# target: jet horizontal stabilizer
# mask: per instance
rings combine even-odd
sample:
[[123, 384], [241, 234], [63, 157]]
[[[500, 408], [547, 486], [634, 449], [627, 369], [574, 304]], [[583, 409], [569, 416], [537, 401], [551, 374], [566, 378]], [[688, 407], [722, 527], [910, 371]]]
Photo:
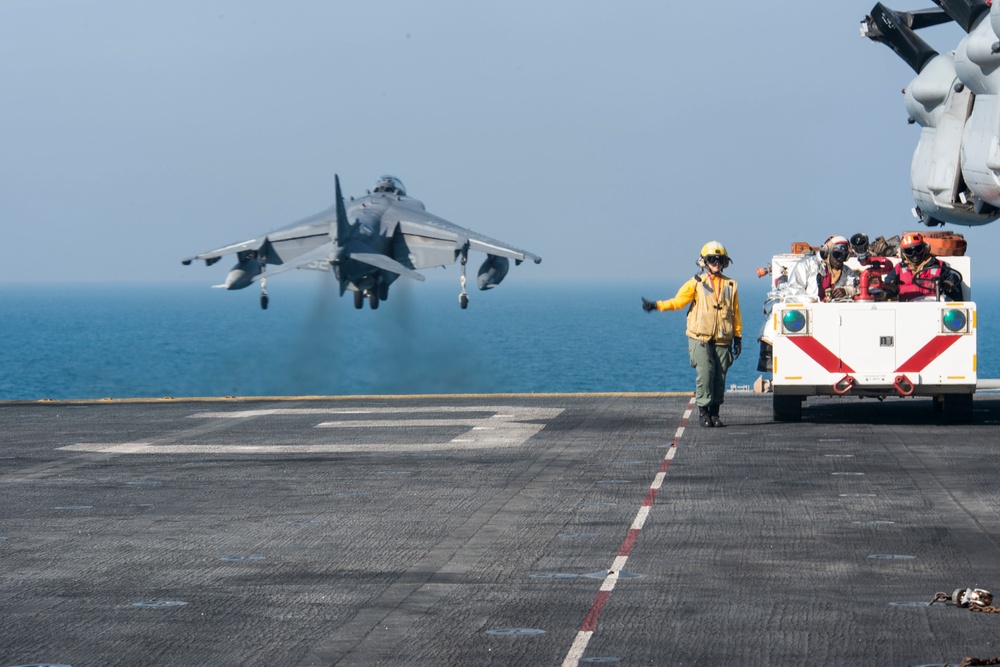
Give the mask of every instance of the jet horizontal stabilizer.
[[375, 253], [365, 253], [349, 252], [348, 259], [360, 262], [365, 264], [418, 281], [425, 281], [425, 277], [421, 274], [407, 267], [386, 255]]
[[268, 278], [292, 269], [303, 268], [316, 262], [326, 261], [331, 262], [335, 252], [335, 248], [333, 242], [328, 242], [318, 247], [295, 258], [291, 261], [270, 268], [259, 277]]

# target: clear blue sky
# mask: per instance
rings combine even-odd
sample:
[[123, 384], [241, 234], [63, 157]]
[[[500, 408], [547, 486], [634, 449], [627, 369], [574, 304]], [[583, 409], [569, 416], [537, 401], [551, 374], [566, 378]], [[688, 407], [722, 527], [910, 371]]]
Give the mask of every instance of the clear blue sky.
[[[543, 255], [544, 263], [513, 269], [508, 281], [634, 281], [639, 290], [666, 297], [692, 270], [698, 248], [712, 238], [725, 242], [736, 262], [731, 273], [746, 282], [771, 255], [798, 239], [818, 243], [832, 233], [889, 235], [915, 227], [907, 174], [920, 128], [907, 125], [900, 92], [914, 74], [889, 49], [859, 37], [858, 26], [874, 1], [786, 3], [548, 2], [254, 1], [4, 0], [0, 5], [0, 218], [7, 250], [0, 281], [221, 281], [230, 263], [182, 267], [181, 258], [285, 224], [332, 204], [334, 174], [339, 172], [346, 194], [360, 193], [381, 173], [395, 173], [432, 213]], [[1000, 280], [1000, 265], [983, 252], [995, 246], [1000, 228], [964, 230], [973, 256], [990, 258], [975, 265], [977, 279]], [[940, 52], [952, 49], [963, 33], [953, 24], [924, 33]]]

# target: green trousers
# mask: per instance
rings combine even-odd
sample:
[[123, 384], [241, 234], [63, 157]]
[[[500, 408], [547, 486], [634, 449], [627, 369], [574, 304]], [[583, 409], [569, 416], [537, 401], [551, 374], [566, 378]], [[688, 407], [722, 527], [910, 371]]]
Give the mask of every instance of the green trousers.
[[689, 338], [688, 342], [690, 362], [692, 367], [696, 369], [696, 403], [698, 407], [707, 407], [711, 405], [719, 405], [723, 403], [726, 384], [726, 375], [734, 360], [730, 345], [719, 345], [703, 342]]

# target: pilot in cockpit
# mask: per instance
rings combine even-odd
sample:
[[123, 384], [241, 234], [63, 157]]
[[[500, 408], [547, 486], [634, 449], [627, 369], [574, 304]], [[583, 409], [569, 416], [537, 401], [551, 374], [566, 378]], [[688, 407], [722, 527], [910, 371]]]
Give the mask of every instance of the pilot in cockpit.
[[377, 194], [381, 192], [395, 194], [401, 196], [406, 196], [405, 188], [401, 180], [391, 175], [382, 175], [376, 182], [371, 191]]

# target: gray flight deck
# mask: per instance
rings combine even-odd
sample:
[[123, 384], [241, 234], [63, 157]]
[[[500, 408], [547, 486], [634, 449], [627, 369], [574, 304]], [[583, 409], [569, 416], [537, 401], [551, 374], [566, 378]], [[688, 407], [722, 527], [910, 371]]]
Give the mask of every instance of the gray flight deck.
[[590, 394], [73, 402], [0, 404], [0, 667], [35, 664], [87, 666], [368, 665], [934, 665], [1000, 657], [1000, 615], [928, 603], [936, 592], [977, 585], [1000, 594], [1000, 396], [977, 395], [974, 426], [940, 425], [929, 400], [809, 399], [802, 423], [772, 423], [769, 396], [732, 393], [721, 414], [729, 426], [707, 430], [685, 420], [689, 395]]

